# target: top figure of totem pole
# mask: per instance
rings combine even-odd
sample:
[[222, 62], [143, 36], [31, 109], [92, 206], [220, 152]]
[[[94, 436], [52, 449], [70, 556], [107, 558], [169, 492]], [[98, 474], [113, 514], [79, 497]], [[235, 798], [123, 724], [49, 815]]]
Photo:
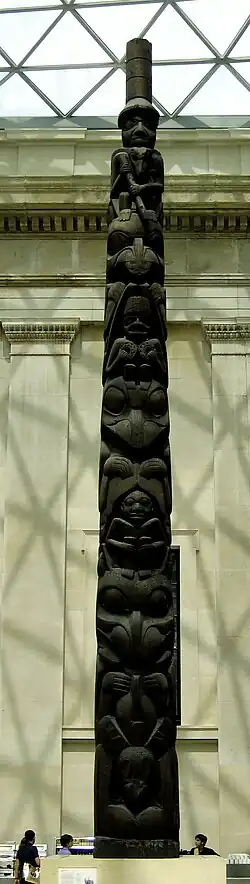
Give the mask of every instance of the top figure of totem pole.
[[179, 834], [178, 767], [175, 746], [176, 733], [175, 698], [171, 674], [175, 634], [171, 580], [171, 465], [169, 439], [168, 378], [164, 273], [163, 209], [164, 171], [162, 158], [155, 145], [159, 114], [152, 104], [152, 46], [147, 40], [135, 39], [127, 44], [126, 75], [126, 104], [118, 120], [122, 133], [122, 146], [113, 152], [111, 163], [111, 186], [108, 220], [102, 411], [99, 487], [100, 535], [96, 618], [97, 648], [95, 715], [96, 752], [95, 765], [95, 857], [178, 857]]

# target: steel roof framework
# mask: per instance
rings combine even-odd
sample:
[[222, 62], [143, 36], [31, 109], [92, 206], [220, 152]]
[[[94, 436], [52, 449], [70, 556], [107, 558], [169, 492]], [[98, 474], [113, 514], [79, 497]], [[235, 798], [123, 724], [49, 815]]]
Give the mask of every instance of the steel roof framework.
[[[84, 113], [84, 104], [98, 89], [112, 77], [115, 71], [125, 71], [125, 55], [119, 58], [84, 18], [84, 10], [103, 8], [110, 12], [111, 7], [127, 7], [133, 11], [133, 7], [141, 5], [142, 0], [84, 0], [54, 0], [45, 0], [35, 3], [25, 0], [7, 5], [8, 0], [4, 0], [6, 5], [0, 6], [0, 72], [3, 76], [0, 82], [0, 108], [1, 106], [1, 87], [16, 74], [35, 92], [58, 120], [71, 120], [81, 107]], [[150, 10], [156, 4], [156, 10], [140, 33], [133, 36], [146, 37], [155, 22], [160, 19], [167, 7], [171, 7], [208, 50], [205, 58], [164, 58], [153, 62], [155, 66], [178, 66], [183, 69], [183, 98], [171, 113], [155, 93], [152, 101], [161, 113], [161, 126], [172, 121], [187, 126], [189, 120], [180, 116], [191, 100], [214, 75], [221, 68], [226, 69], [240, 84], [246, 92], [250, 94], [250, 83], [236, 68], [234, 64], [250, 62], [250, 56], [237, 55], [237, 43], [247, 30], [250, 24], [250, 13], [224, 52], [220, 52], [187, 14], [184, 8], [186, 0], [169, 0], [143, 0], [143, 7], [150, 3]], [[54, 32], [55, 40], [57, 25], [66, 16], [72, 16], [76, 21], [90, 36], [106, 55], [106, 60], [88, 63], [72, 64], [31, 64], [31, 56], [50, 33]], [[97, 68], [102, 70], [102, 75], [97, 82], [64, 112], [60, 107], [55, 104], [50, 95], [43, 91], [31, 78], [32, 73], [46, 71], [89, 70]], [[39, 13], [46, 11], [57, 13], [55, 19], [31, 46], [22, 59], [17, 62], [7, 53], [1, 43], [1, 17], [11, 13], [14, 21], [25, 12]], [[195, 87], [185, 94], [185, 69], [189, 64], [210, 65]], [[108, 120], [108, 110], [102, 120]], [[250, 116], [250, 95], [249, 97], [249, 118]], [[205, 4], [210, 0], [203, 0]]]

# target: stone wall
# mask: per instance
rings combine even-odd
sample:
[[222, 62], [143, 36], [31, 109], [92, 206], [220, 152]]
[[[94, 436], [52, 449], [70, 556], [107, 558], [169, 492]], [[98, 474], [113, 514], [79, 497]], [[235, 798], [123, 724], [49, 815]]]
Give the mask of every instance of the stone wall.
[[[40, 840], [49, 840], [63, 829], [78, 835], [93, 834], [93, 702], [95, 647], [96, 556], [98, 537], [97, 482], [101, 388], [102, 336], [106, 235], [105, 217], [110, 155], [119, 139], [118, 133], [75, 130], [0, 132], [0, 313], [1, 329], [0, 373], [1, 649], [1, 789], [0, 838], [17, 838], [28, 825], [34, 827]], [[166, 170], [165, 216], [173, 489], [173, 540], [181, 549], [181, 641], [182, 721], [178, 733], [180, 775], [182, 847], [189, 847], [196, 830], [206, 831], [213, 846], [223, 853], [249, 850], [249, 652], [250, 404], [250, 291], [249, 205], [250, 133], [205, 131], [163, 133], [158, 138]]]

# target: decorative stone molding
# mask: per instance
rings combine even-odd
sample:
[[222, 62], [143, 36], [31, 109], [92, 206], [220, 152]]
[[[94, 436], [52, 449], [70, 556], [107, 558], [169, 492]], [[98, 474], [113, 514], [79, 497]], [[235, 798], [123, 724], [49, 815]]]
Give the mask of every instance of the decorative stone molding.
[[206, 211], [200, 210], [198, 204], [194, 210], [192, 207], [192, 200], [190, 200], [190, 208], [185, 210], [180, 206], [178, 212], [177, 205], [174, 213], [172, 209], [171, 215], [167, 210], [166, 206], [164, 210], [165, 232], [172, 235], [185, 236], [195, 236], [199, 233], [202, 236], [227, 236], [233, 234], [239, 236], [245, 235], [250, 229], [250, 219], [245, 210], [237, 209], [233, 211], [231, 209], [218, 211], [215, 200], [215, 209]]
[[189, 537], [193, 548], [197, 553], [200, 548], [200, 538], [199, 529], [195, 528], [179, 528], [173, 526], [172, 531], [172, 540], [173, 544], [176, 543], [181, 544], [181, 539]]
[[[13, 209], [13, 205], [20, 209], [21, 202], [33, 209], [39, 204], [47, 208], [57, 202], [58, 208], [64, 204], [69, 210], [74, 206], [77, 210], [84, 208], [93, 209], [97, 205], [104, 208], [107, 204], [109, 189], [109, 176], [102, 173], [98, 166], [99, 156], [95, 153], [96, 174], [45, 174], [49, 170], [47, 153], [42, 157], [43, 145], [39, 151], [39, 162], [34, 165], [39, 171], [43, 165], [44, 175], [29, 175], [30, 157], [27, 151], [27, 169], [23, 170], [23, 163], [18, 175], [14, 174], [0, 176], [1, 204]], [[180, 209], [193, 207], [199, 210], [203, 208], [213, 211], [218, 207], [235, 210], [236, 206], [247, 212], [249, 203], [250, 185], [249, 174], [224, 174], [223, 158], [221, 170], [216, 174], [203, 167], [204, 155], [201, 156], [201, 169], [195, 173], [183, 173], [181, 167], [184, 154], [178, 156], [178, 152], [181, 147], [180, 135], [179, 144], [176, 150], [176, 173], [169, 172], [165, 174], [165, 190], [163, 201], [165, 207], [178, 205]], [[50, 148], [54, 157], [56, 152], [60, 162], [60, 149], [66, 150], [60, 140]], [[80, 165], [86, 165], [89, 159], [91, 149], [85, 147], [86, 154], [82, 154]], [[110, 160], [110, 154], [107, 146], [106, 155], [102, 154], [101, 164], [108, 167]], [[168, 166], [173, 163], [172, 145], [168, 144], [171, 150], [171, 160], [166, 159]], [[72, 171], [74, 166], [74, 154], [72, 148]], [[33, 157], [33, 150], [31, 144], [29, 149]], [[20, 199], [23, 193], [26, 199]], [[8, 198], [11, 193], [12, 201]]]
[[89, 237], [93, 235], [105, 235], [107, 227], [106, 222], [106, 211], [105, 207], [99, 210], [98, 214], [88, 210], [74, 212], [65, 208], [65, 210], [56, 208], [49, 211], [42, 209], [35, 211], [31, 209], [28, 214], [18, 209], [14, 214], [8, 211], [0, 211], [0, 231], [1, 235], [22, 235], [51, 237], [60, 236], [74, 238], [85, 235]]
[[205, 337], [211, 345], [211, 349], [212, 355], [245, 355], [250, 353], [250, 319], [242, 320], [236, 321], [220, 322], [202, 322]]
[[[0, 289], [4, 287], [13, 288], [55, 288], [59, 287], [88, 289], [95, 288], [105, 289], [105, 275], [97, 275], [64, 273], [47, 274], [34, 273], [22, 274], [4, 274], [0, 273]], [[205, 274], [175, 273], [171, 273], [168, 268], [168, 264], [166, 262], [165, 285], [170, 287], [215, 288], [246, 288], [250, 287], [250, 275], [237, 273], [227, 274], [219, 274], [209, 273]]]
[[24, 340], [32, 341], [43, 340], [56, 342], [61, 341], [70, 343], [74, 337], [79, 324], [79, 320], [74, 322], [63, 321], [49, 322], [40, 322], [38, 321], [30, 323], [22, 321], [10, 322], [3, 322], [2, 325], [6, 336], [10, 342], [19, 342]]
[[31, 273], [19, 275], [19, 274], [0, 274], [0, 288], [4, 287], [15, 288], [55, 288], [59, 287], [76, 288], [105, 288], [105, 276], [81, 274], [62, 273], [48, 274]]
[[[116, 128], [90, 129], [83, 127], [77, 127], [77, 122], [64, 128], [58, 128], [58, 122], [57, 118], [46, 120], [46, 125], [41, 129], [34, 124], [34, 128], [22, 128], [22, 118], [18, 117], [18, 124], [0, 131], [0, 143], [15, 144], [22, 142], [34, 145], [39, 144], [54, 145], [59, 142], [75, 145], [85, 142], [92, 145], [96, 144], [108, 146], [109, 155], [112, 148], [121, 143], [120, 131]], [[163, 148], [164, 144], [175, 147], [180, 143], [196, 145], [218, 144], [224, 147], [249, 143], [250, 137], [249, 129], [243, 128], [231, 128], [174, 129], [169, 129], [159, 125], [157, 132], [157, 142]]]
[[70, 346], [80, 327], [80, 319], [72, 320], [63, 319], [55, 322], [51, 321], [52, 320], [31, 322], [25, 321], [3, 322], [2, 327], [4, 333], [10, 345], [11, 351], [11, 355], [32, 355], [46, 355], [50, 352], [54, 355], [70, 355]]
[[250, 319], [245, 322], [223, 322], [225, 323], [202, 322], [206, 338], [210, 341], [217, 340], [250, 340]]
[[[107, 227], [105, 202], [100, 205], [96, 204], [96, 208], [89, 208], [89, 201], [88, 194], [84, 194], [87, 203], [86, 208], [69, 209], [66, 205], [60, 208], [56, 199], [49, 210], [41, 208], [35, 209], [31, 207], [28, 213], [20, 209], [20, 201], [16, 210], [1, 207], [0, 214], [0, 235], [12, 236], [25, 235], [32, 237], [69, 238], [74, 239], [85, 236], [87, 238], [106, 237]], [[198, 235], [205, 236], [227, 236], [231, 234], [239, 236], [246, 236], [250, 231], [250, 215], [242, 207], [225, 210], [219, 210], [215, 199], [213, 210], [201, 208], [197, 204], [197, 188], [195, 202], [187, 193], [184, 201], [184, 194], [180, 193], [180, 203], [177, 199], [169, 200], [164, 207], [164, 226], [165, 234], [181, 237]], [[14, 195], [10, 194], [10, 200], [13, 205]], [[196, 203], [195, 208], [192, 208], [192, 201]], [[23, 194], [23, 202], [28, 202]]]

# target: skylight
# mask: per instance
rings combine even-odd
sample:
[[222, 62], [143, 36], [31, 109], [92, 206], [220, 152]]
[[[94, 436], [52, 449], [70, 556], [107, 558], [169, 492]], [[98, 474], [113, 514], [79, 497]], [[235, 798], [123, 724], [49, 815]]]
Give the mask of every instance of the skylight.
[[125, 53], [127, 40], [137, 36], [145, 37], [153, 43], [153, 102], [160, 112], [162, 125], [192, 116], [197, 118], [227, 114], [232, 116], [240, 114], [250, 119], [250, 17], [249, 0], [239, 0], [228, 9], [228, 0], [98, 0], [0, 0], [0, 117], [53, 117], [60, 120], [83, 117], [115, 120], [125, 100]]

